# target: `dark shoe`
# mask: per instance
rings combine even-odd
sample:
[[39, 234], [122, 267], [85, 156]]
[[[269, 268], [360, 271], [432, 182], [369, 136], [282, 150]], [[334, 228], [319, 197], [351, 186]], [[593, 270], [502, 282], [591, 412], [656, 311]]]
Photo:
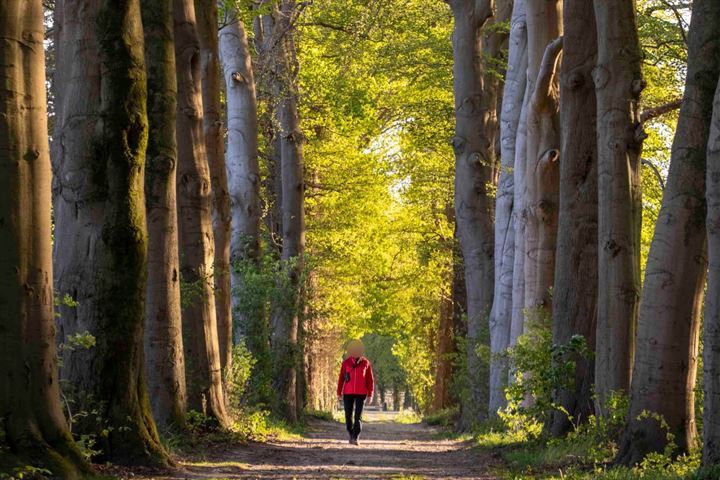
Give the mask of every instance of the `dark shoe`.
[[355, 445], [359, 445], [358, 440], [357, 438], [352, 438], [350, 441], [351, 444]]
[[351, 432], [349, 435], [349, 442], [350, 444], [354, 444], [356, 441], [354, 436]]

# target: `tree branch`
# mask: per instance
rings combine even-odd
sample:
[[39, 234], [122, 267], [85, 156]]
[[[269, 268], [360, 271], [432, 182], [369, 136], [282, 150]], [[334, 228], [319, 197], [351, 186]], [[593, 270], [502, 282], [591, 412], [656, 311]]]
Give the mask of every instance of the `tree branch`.
[[682, 103], [682, 98], [678, 98], [667, 103], [643, 110], [640, 116], [640, 122], [641, 124], [654, 119], [658, 117], [662, 116], [681, 107]]
[[557, 59], [562, 49], [563, 41], [563, 37], [560, 37], [550, 42], [547, 46], [543, 55], [537, 80], [535, 89], [531, 98], [533, 102], [538, 105], [544, 102], [549, 96], [551, 83], [556, 69]]
[[665, 186], [662, 176], [659, 170], [652, 162], [648, 160], [642, 159], [641, 162], [642, 165], [650, 167], [651, 169], [654, 173], [660, 185], [662, 190], [664, 190]]

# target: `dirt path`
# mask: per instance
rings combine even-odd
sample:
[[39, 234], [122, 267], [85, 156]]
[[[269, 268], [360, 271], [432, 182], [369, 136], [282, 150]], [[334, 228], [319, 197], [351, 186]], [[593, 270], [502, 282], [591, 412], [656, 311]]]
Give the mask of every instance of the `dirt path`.
[[418, 424], [397, 424], [390, 413], [368, 412], [360, 447], [348, 444], [343, 424], [315, 421], [311, 423], [307, 433], [300, 439], [241, 445], [229, 445], [221, 451], [211, 452], [200, 462], [184, 462], [181, 469], [161, 476], [145, 477], [159, 479], [349, 479], [400, 479], [409, 480], [432, 479], [494, 479], [489, 472], [491, 460], [472, 449], [468, 443], [454, 440], [439, 439], [437, 430]]

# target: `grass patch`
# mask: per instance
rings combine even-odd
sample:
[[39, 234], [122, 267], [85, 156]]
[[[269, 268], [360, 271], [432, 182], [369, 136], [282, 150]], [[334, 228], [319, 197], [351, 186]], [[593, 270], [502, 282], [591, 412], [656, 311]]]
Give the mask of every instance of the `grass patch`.
[[401, 410], [394, 418], [394, 422], [401, 424], [416, 424], [422, 422], [422, 417], [412, 410]]
[[428, 426], [438, 426], [448, 428], [454, 426], [459, 415], [459, 409], [456, 407], [452, 407], [439, 410], [439, 411], [426, 415], [423, 420]]

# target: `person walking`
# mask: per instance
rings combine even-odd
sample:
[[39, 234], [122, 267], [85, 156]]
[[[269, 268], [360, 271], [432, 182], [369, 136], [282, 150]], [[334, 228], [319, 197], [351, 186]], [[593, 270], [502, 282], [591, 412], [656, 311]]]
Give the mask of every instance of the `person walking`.
[[365, 350], [364, 346], [360, 340], [354, 339], [347, 344], [347, 357], [341, 365], [337, 388], [338, 401], [342, 398], [344, 407], [346, 426], [349, 436], [349, 443], [359, 445], [359, 438], [362, 428], [362, 419], [363, 405], [371, 403], [374, 387], [374, 381], [372, 367], [370, 361], [363, 356]]

